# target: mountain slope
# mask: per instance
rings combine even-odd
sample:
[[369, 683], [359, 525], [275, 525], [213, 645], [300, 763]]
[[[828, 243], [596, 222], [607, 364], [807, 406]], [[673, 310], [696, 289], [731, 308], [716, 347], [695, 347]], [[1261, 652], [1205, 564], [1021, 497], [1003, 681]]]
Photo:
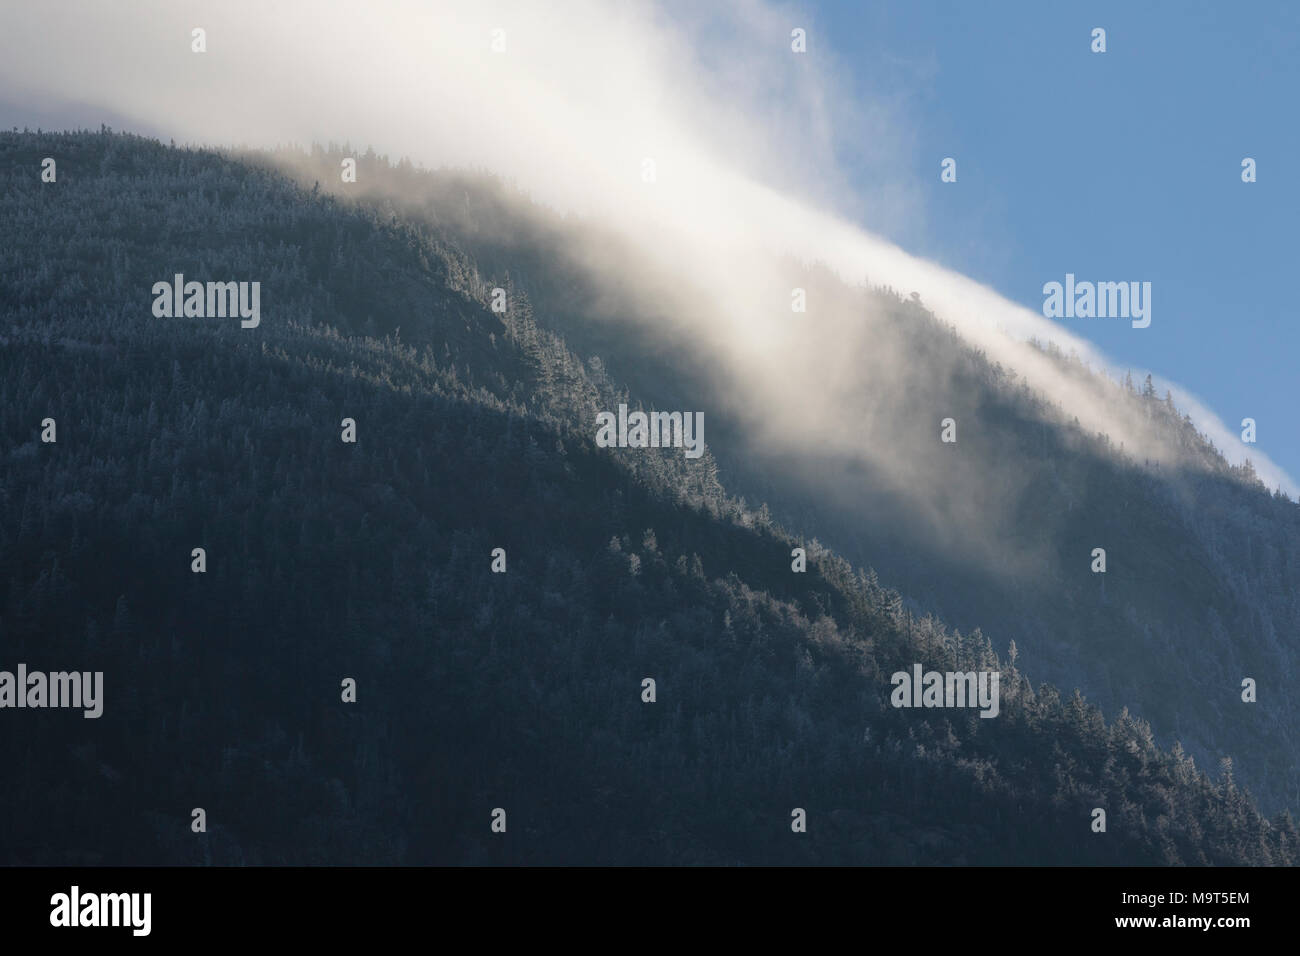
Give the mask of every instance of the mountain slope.
[[[0, 796], [0, 858], [9, 863], [1158, 863], [1294, 863], [1297, 835], [1288, 815], [1267, 822], [1230, 775], [1212, 783], [1185, 754], [1160, 751], [1145, 722], [1122, 714], [1109, 724], [1083, 699], [1031, 682], [984, 639], [909, 613], [898, 596], [832, 553], [811, 547], [808, 573], [791, 574], [791, 549], [805, 543], [724, 493], [712, 455], [689, 461], [676, 448], [629, 454], [594, 446], [594, 413], [628, 399], [626, 389], [535, 321], [520, 289], [508, 314], [494, 315], [476, 260], [449, 237], [381, 208], [348, 207], [247, 162], [110, 134], [0, 134], [0, 201], [11, 239], [0, 251], [0, 476], [1, 666], [105, 671], [104, 716], [54, 711], [0, 711], [0, 752], [19, 769]], [[889, 707], [889, 675], [916, 662], [938, 670], [998, 668], [1004, 677], [1000, 716]], [[263, 282], [262, 323], [253, 331], [230, 319], [155, 319], [150, 288], [174, 275]], [[60, 156], [60, 183], [42, 186], [35, 173], [42, 155]], [[508, 810], [508, 834], [489, 832], [494, 807]], [[792, 808], [808, 810], [808, 834], [790, 832]], [[1107, 833], [1090, 832], [1092, 808], [1108, 809]], [[191, 548], [207, 549], [207, 573], [191, 573]], [[38, 440], [43, 418], [57, 419], [58, 442]], [[342, 418], [356, 419], [358, 442], [340, 442]], [[193, 807], [207, 810], [207, 833], [190, 832]], [[507, 573], [491, 573], [492, 549], [506, 549]], [[357, 680], [357, 702], [341, 702], [340, 682]], [[656, 679], [657, 702], [642, 703], [644, 677]]]
[[[1152, 435], [1164, 460], [1119, 447], [1108, 436], [1086, 432], [1070, 412], [964, 341], [920, 302], [881, 288], [850, 288], [815, 264], [791, 267], [812, 306], [807, 315], [786, 315], [808, 338], [837, 340], [836, 361], [859, 371], [855, 389], [835, 396], [862, 428], [846, 442], [822, 435], [794, 446], [773, 444], [767, 419], [747, 419], [744, 392], [689, 328], [674, 321], [673, 306], [694, 297], [673, 274], [628, 276], [615, 269], [635, 259], [612, 229], [554, 216], [489, 178], [418, 170], [371, 155], [360, 159], [360, 193], [461, 244], [485, 274], [526, 294], [536, 320], [582, 355], [594, 355], [648, 405], [709, 408], [708, 443], [730, 492], [766, 506], [783, 525], [826, 543], [855, 564], [869, 565], [907, 597], [914, 613], [932, 613], [965, 630], [981, 626], [1003, 651], [1014, 640], [1024, 665], [1040, 678], [1081, 690], [1113, 716], [1124, 706], [1149, 721], [1164, 746], [1179, 742], [1205, 766], [1229, 759], [1269, 812], [1300, 805], [1300, 704], [1288, 691], [1300, 668], [1294, 634], [1300, 631], [1300, 506], [1261, 485], [1249, 465], [1231, 466], [1176, 407], [1147, 386], [1097, 385], [1097, 374], [1047, 344], [1064, 382], [1087, 382], [1114, 414]], [[280, 156], [302, 178], [349, 196], [353, 186], [329, 185], [343, 150]], [[939, 423], [951, 415], [959, 422], [959, 442], [939, 443]], [[858, 316], [867, 333], [844, 341], [844, 316]], [[1258, 703], [1240, 699], [1246, 677], [1258, 684]], [[1095, 548], [1106, 550], [1107, 572], [1092, 571]]]

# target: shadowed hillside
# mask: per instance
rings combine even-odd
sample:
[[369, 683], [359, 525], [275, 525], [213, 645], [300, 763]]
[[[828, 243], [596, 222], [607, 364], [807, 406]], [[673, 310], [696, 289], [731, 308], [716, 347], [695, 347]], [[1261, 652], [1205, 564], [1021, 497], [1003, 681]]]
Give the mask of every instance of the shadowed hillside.
[[[1136, 455], [1106, 435], [1085, 432], [1071, 412], [1028, 387], [1020, 376], [970, 346], [916, 298], [874, 286], [850, 287], [816, 265], [785, 264], [816, 308], [786, 317], [814, 340], [844, 331], [838, 316], [856, 316], [869, 331], [843, 363], [859, 370], [857, 388], [838, 397], [862, 425], [849, 442], [809, 441], [794, 449], [773, 444], [762, 420], [748, 422], [729, 379], [694, 346], [691, 331], [673, 326], [670, 303], [691, 298], [672, 275], [630, 277], [610, 267], [631, 259], [616, 252], [619, 240], [596, 224], [553, 216], [493, 179], [421, 170], [369, 154], [361, 158], [357, 187], [336, 183], [341, 148], [277, 154], [302, 181], [397, 208], [438, 235], [456, 238], [487, 276], [526, 293], [538, 324], [557, 333], [580, 355], [599, 356], [611, 375], [648, 404], [710, 409], [708, 442], [729, 492], [756, 504], [762, 501], [783, 525], [820, 540], [903, 592], [913, 613], [931, 613], [964, 630], [981, 627], [1002, 653], [1014, 639], [1024, 667], [1038, 678], [1081, 690], [1113, 717], [1124, 707], [1149, 721], [1163, 746], [1180, 742], [1203, 765], [1215, 767], [1226, 757], [1270, 811], [1300, 805], [1300, 708], [1289, 689], [1300, 671], [1295, 635], [1300, 625], [1300, 506], [1261, 485], [1248, 464], [1233, 467], [1178, 409], [1146, 383], [1104, 381], [1100, 393], [1117, 418], [1140, 423], [1168, 456]], [[1047, 343], [1063, 381], [1099, 381], [1097, 374]], [[956, 444], [941, 444], [939, 423], [951, 415], [960, 425]], [[1245, 677], [1258, 683], [1258, 704], [1240, 700]], [[1094, 548], [1106, 550], [1106, 574], [1092, 573]]]
[[[112, 134], [0, 134], [0, 666], [104, 671], [104, 716], [86, 721], [75, 711], [0, 712], [0, 749], [14, 773], [0, 795], [0, 859], [8, 863], [1295, 863], [1297, 835], [1288, 815], [1269, 823], [1229, 771], [1212, 782], [1184, 752], [1159, 748], [1146, 721], [1041, 684], [1042, 672], [1076, 667], [1065, 655], [1074, 631], [1041, 636], [1015, 659], [977, 630], [913, 612], [875, 573], [858, 568], [811, 541], [840, 539], [859, 567], [892, 565], [894, 578], [912, 580], [928, 552], [902, 553], [770, 463], [727, 464], [728, 424], [706, 433], [718, 452], [688, 460], [679, 449], [600, 449], [593, 443], [595, 414], [624, 402], [666, 408], [706, 407], [690, 374], [660, 385], [624, 374], [629, 357], [571, 347], [546, 294], [481, 259], [473, 241], [377, 202], [351, 206], [254, 164]], [[1217, 493], [1216, 506], [1136, 515], [1190, 533], [1155, 548], [1181, 574], [1204, 540], [1223, 563], [1252, 548], [1237, 576], [1189, 583], [1208, 606], [1234, 608], [1257, 588], [1283, 587], [1287, 542], [1262, 508], [1293, 509], [1222, 474], [1163, 484], [1138, 465], [1103, 465], [1092, 438], [1038, 429], [1044, 445], [1078, 443], [1060, 476], [1085, 509], [1122, 494]], [[1001, 714], [889, 707], [890, 675], [915, 663], [938, 670], [997, 669], [1002, 675]], [[181, 272], [189, 278], [262, 282], [261, 325], [242, 330], [237, 318], [154, 318], [151, 285]], [[1081, 641], [1101, 613], [1119, 620], [1169, 598], [1108, 576], [1105, 612], [1075, 608]], [[988, 419], [1009, 423], [998, 441], [1025, 441], [1033, 398], [997, 390]], [[1235, 617], [1222, 620], [1224, 654], [1269, 667], [1268, 644]], [[1287, 724], [1256, 740], [1222, 731], [1222, 750], [1267, 767]], [[951, 602], [960, 620], [986, 585], [980, 579], [919, 593], [912, 607]], [[770, 492], [782, 526], [724, 490], [719, 478]], [[1117, 701], [1155, 708], [1146, 685], [1105, 688]], [[1214, 538], [1233, 522], [1259, 521], [1255, 544]], [[1169, 665], [1206, 671], [1194, 644], [1168, 654]], [[40, 157], [59, 156], [58, 184], [40, 184]], [[511, 300], [504, 314], [490, 311], [491, 288], [505, 285]], [[791, 573], [791, 549], [809, 548], [808, 573]], [[506, 835], [489, 832], [490, 811], [507, 809]], [[807, 834], [791, 833], [791, 809], [806, 808]], [[1152, 643], [1181, 620], [1164, 616], [1150, 626]], [[1090, 811], [1108, 810], [1107, 833], [1091, 832]], [[340, 442], [341, 420], [356, 420], [357, 443]], [[206, 573], [191, 573], [191, 549], [206, 549]], [[357, 702], [340, 701], [340, 681], [357, 680]], [[57, 421], [57, 443], [39, 440], [44, 418]], [[656, 680], [657, 701], [642, 702], [642, 679]], [[506, 573], [491, 572], [493, 548], [504, 548]], [[190, 812], [206, 809], [208, 830], [196, 834]], [[1048, 492], [1027, 497], [1027, 521]]]

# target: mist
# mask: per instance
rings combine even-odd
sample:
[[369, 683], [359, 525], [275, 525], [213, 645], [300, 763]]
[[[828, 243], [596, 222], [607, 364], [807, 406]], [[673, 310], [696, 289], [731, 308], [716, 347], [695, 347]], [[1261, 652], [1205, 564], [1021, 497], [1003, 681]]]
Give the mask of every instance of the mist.
[[[608, 283], [611, 316], [635, 317], [717, 375], [707, 414], [719, 411], [739, 422], [757, 449], [774, 456], [859, 459], [935, 526], [959, 527], [968, 545], [981, 540], [1019, 493], [1014, 463], [986, 461], [968, 476], [984, 506], [934, 504], [940, 417], [962, 420], [967, 408], [925, 409], [924, 426], [900, 428], [899, 394], [925, 388], [917, 358], [861, 304], [854, 291], [864, 283], [918, 293], [922, 303], [993, 360], [1010, 367], [1090, 432], [1104, 432], [1132, 455], [1177, 465], [1180, 453], [1108, 399], [1104, 382], [1068, 378], [1027, 340], [1051, 341], [1102, 371], [1121, 374], [1107, 358], [1069, 330], [961, 275], [910, 255], [868, 230], [889, 231], [917, 200], [898, 181], [850, 182], [835, 161], [847, 148], [885, 163], [909, 137], [908, 122], [886, 103], [850, 98], [835, 82], [836, 64], [817, 44], [816, 26], [796, 9], [739, 0], [702, 15], [687, 7], [567, 2], [558, 11], [525, 2], [338, 2], [323, 10], [320, 3], [144, 0], [126, 6], [76, 1], [7, 11], [0, 35], [0, 71], [10, 102], [43, 116], [83, 116], [97, 108], [134, 122], [132, 130], [188, 143], [237, 148], [344, 141], [425, 165], [492, 171], [538, 205], [565, 217], [576, 239], [567, 254], [598, 283]], [[1232, 461], [1246, 457], [1235, 433], [1176, 383], [1152, 377]], [[1249, 456], [1264, 483], [1296, 494], [1296, 482], [1254, 449]], [[792, 54], [789, 35], [796, 26], [809, 31], [809, 53]], [[207, 53], [191, 52], [191, 30], [206, 30]], [[807, 312], [790, 311], [794, 288], [807, 289]], [[840, 281], [809, 284], [808, 275], [821, 265]]]

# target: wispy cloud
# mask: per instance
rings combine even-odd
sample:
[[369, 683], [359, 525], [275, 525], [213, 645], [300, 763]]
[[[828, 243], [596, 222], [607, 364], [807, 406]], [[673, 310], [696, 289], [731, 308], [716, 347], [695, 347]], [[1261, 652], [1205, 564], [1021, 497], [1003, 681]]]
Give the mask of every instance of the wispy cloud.
[[[774, 256], [825, 263], [850, 284], [868, 279], [920, 294], [925, 303], [969, 340], [1065, 406], [1083, 425], [1156, 458], [1175, 459], [1139, 418], [1120, 413], [1094, 386], [1066, 380], [1025, 339], [1052, 340], [1100, 368], [1119, 372], [1085, 340], [958, 273], [916, 258], [854, 223], [884, 227], [913, 201], [897, 181], [850, 182], [835, 160], [848, 148], [884, 163], [909, 140], [908, 122], [884, 100], [872, 102], [839, 87], [836, 65], [799, 9], [740, 0], [699, 12], [693, 4], [664, 7], [571, 0], [562, 4], [348, 0], [334, 3], [240, 0], [209, 2], [68, 0], [57, 5], [8, 8], [0, 35], [0, 74], [10, 97], [47, 116], [96, 106], [183, 141], [253, 146], [346, 140], [434, 166], [460, 166], [497, 171], [537, 201], [621, 232], [638, 259], [604, 266], [680, 277], [672, 312], [677, 332], [714, 357], [741, 407], [763, 415], [765, 438], [780, 444], [844, 441], [846, 453], [873, 454], [861, 440], [863, 372], [843, 358], [871, 350], [875, 328], [859, 314], [823, 315], [815, 325], [789, 313], [790, 277], [773, 268]], [[1232, 459], [1244, 457], [1237, 435], [1176, 383], [1157, 380]], [[1296, 493], [1296, 482], [1254, 449], [1249, 454], [1264, 481]], [[790, 30], [809, 29], [809, 53], [791, 52]], [[880, 367], [906, 371], [908, 355], [882, 355]], [[191, 53], [191, 30], [206, 30], [207, 53]], [[912, 469], [895, 469], [900, 486], [916, 479]], [[653, 163], [655, 183], [644, 182], [647, 160]]]

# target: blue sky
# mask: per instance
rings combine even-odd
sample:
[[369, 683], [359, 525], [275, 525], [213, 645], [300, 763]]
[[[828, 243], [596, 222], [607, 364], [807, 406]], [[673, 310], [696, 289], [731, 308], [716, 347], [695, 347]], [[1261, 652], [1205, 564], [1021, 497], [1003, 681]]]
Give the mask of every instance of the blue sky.
[[[1152, 281], [1153, 324], [1142, 330], [1116, 319], [1066, 319], [1061, 322], [1123, 364], [1153, 369], [1196, 393], [1232, 427], [1248, 416], [1258, 420], [1258, 447], [1295, 476], [1300, 475], [1300, 389], [1296, 388], [1300, 342], [1291, 278], [1295, 273], [1300, 137], [1296, 98], [1300, 90], [1300, 3], [967, 3], [914, 0], [905, 4], [830, 2], [813, 5], [808, 48], [824, 42], [852, 75], [839, 77], [867, 97], [887, 99], [908, 122], [907, 169], [884, 171], [841, 160], [862, 182], [894, 175], [921, 201], [920, 214], [900, 223], [862, 221], [910, 250], [990, 285], [1012, 300], [1040, 310], [1043, 284], [1072, 272], [1080, 279]], [[958, 182], [940, 183], [940, 159], [957, 159]], [[1248, 156], [1257, 160], [1258, 182], [1242, 183], [1240, 161]], [[1107, 29], [1107, 53], [1090, 52], [1092, 28]]]

